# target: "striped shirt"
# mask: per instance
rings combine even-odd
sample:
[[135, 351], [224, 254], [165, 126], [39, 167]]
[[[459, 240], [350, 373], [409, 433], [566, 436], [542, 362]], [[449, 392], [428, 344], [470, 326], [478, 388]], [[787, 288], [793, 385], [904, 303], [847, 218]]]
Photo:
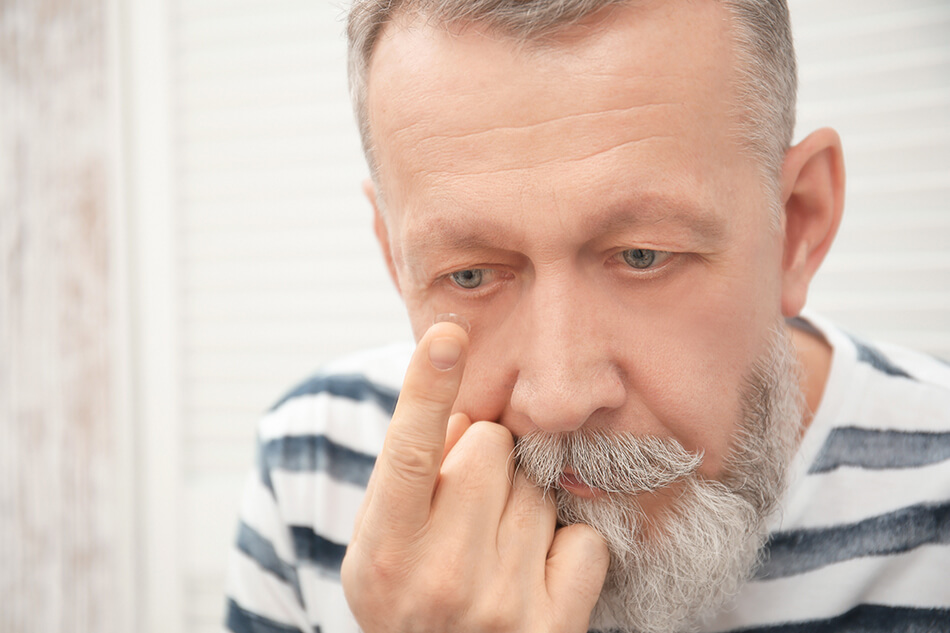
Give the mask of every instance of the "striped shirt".
[[[790, 485], [773, 522], [764, 564], [731, 604], [703, 628], [711, 632], [800, 633], [809, 632], [913, 632], [950, 631], [950, 367], [945, 362], [898, 347], [870, 344], [811, 314], [797, 325], [815, 328], [833, 346], [833, 360], [822, 400], [792, 465]], [[339, 569], [374, 461], [380, 450], [412, 347], [406, 344], [356, 355], [331, 365], [284, 397], [260, 422], [258, 464], [247, 480], [236, 544], [229, 564], [226, 627], [236, 633], [314, 632], [357, 633], [358, 628], [347, 607], [340, 584]]]

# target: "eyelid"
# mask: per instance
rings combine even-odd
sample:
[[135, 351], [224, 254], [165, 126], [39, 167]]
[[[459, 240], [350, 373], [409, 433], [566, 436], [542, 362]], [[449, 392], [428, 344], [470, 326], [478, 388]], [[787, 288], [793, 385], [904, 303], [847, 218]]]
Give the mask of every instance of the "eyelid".
[[[666, 268], [671, 260], [676, 256], [682, 254], [672, 251], [668, 251], [640, 246], [631, 246], [618, 250], [611, 258], [621, 267], [635, 275], [646, 276], [659, 273], [662, 269]], [[641, 250], [654, 252], [656, 256], [656, 262], [648, 268], [638, 269], [627, 264], [623, 255], [626, 251]]]
[[[487, 267], [475, 266], [453, 270], [441, 276], [440, 280], [447, 284], [456, 291], [471, 295], [488, 291], [494, 284], [497, 280], [500, 272], [496, 269]], [[460, 285], [453, 280], [453, 275], [465, 271], [481, 271], [483, 277], [483, 281], [479, 286], [472, 288], [466, 288]]]

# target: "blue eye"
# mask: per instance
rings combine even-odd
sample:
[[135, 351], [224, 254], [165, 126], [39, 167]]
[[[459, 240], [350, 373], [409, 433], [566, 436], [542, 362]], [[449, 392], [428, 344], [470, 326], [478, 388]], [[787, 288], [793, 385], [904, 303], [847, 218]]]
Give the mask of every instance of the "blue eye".
[[646, 249], [635, 248], [637, 249], [628, 249], [622, 252], [623, 259], [630, 267], [638, 269], [646, 269], [651, 267], [656, 263], [663, 260], [670, 253]]
[[467, 289], [474, 289], [478, 287], [483, 283], [484, 271], [481, 269], [469, 269], [455, 272], [450, 275], [453, 282], [460, 287]]

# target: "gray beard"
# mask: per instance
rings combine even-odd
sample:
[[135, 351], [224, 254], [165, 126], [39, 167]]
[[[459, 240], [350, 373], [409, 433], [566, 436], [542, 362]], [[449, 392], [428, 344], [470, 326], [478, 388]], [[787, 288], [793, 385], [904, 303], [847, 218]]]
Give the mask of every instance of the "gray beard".
[[[735, 443], [720, 480], [705, 479], [696, 472], [703, 455], [691, 454], [673, 439], [587, 431], [555, 435], [536, 432], [520, 437], [514, 451], [519, 466], [532, 481], [556, 494], [560, 524], [586, 523], [598, 531], [607, 542], [611, 560], [605, 583], [590, 620], [591, 630], [648, 633], [672, 633], [694, 630], [703, 619], [721, 609], [754, 572], [768, 534], [767, 521], [784, 491], [787, 468], [799, 438], [804, 407], [794, 349], [784, 331], [780, 327], [773, 332], [768, 352], [755, 363], [740, 391], [742, 417]], [[664, 489], [676, 483], [677, 495], [660, 516], [645, 516], [635, 495]], [[580, 498], [558, 487], [559, 477], [568, 466], [581, 482], [609, 493], [594, 499]]]

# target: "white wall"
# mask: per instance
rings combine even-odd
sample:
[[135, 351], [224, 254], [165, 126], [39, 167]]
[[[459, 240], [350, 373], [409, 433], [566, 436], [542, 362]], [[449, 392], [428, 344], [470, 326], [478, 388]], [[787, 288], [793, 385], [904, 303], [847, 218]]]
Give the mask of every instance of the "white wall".
[[[152, 630], [201, 632], [216, 628], [222, 613], [222, 575], [243, 473], [252, 465], [254, 420], [286, 389], [332, 356], [410, 334], [372, 238], [369, 210], [358, 189], [365, 172], [346, 96], [341, 6], [324, 0], [181, 0], [165, 6], [138, 0], [123, 3], [130, 164], [129, 248], [134, 339], [131, 361], [135, 369], [142, 473], [140, 482], [142, 619]], [[831, 123], [844, 135], [851, 188], [840, 242], [816, 284], [810, 304], [864, 334], [909, 343], [950, 358], [950, 88], [950, 4], [941, 0], [792, 0], [802, 74], [801, 131]]]
[[847, 0], [792, 0], [791, 7], [800, 64], [801, 81], [798, 137], [824, 124], [836, 128], [842, 136], [848, 179], [846, 210], [838, 240], [815, 282], [809, 306], [827, 313], [857, 332], [920, 348], [950, 360], [950, 113], [950, 4], [944, 0], [869, 0], [858, 4]]

